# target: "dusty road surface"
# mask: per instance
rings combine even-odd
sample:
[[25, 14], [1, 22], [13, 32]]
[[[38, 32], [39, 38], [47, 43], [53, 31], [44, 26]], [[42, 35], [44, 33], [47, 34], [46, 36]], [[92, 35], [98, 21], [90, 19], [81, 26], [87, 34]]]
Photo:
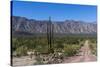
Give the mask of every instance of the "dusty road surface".
[[13, 57], [12, 60], [12, 65], [15, 66], [24, 66], [33, 65], [35, 61], [35, 57], [32, 57], [32, 59], [28, 56], [24, 56], [20, 57]]
[[79, 54], [77, 56], [69, 57], [63, 60], [65, 61], [62, 63], [72, 63], [81, 62], [85, 62], [96, 61], [97, 59], [97, 57], [92, 54], [90, 49], [89, 48], [89, 42], [90, 41], [86, 40], [83, 47], [79, 50], [82, 52], [79, 52]]

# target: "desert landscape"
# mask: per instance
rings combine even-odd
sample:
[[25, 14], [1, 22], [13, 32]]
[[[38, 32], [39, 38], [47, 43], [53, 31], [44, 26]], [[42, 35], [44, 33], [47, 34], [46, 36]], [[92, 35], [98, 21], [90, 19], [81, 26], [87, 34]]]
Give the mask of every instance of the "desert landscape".
[[15, 1], [11, 1], [11, 43], [11, 66], [24, 66], [37, 65], [56, 64], [74, 63], [87, 62], [93, 62], [97, 61], [97, 7], [93, 5], [88, 5], [70, 4], [52, 3], [41, 2]]

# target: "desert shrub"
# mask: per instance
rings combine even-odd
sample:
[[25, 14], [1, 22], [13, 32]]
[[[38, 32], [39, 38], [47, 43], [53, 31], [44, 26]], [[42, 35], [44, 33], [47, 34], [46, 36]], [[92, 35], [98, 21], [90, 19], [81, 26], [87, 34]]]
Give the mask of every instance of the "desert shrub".
[[60, 43], [58, 44], [54, 44], [54, 48], [55, 48], [58, 49], [56, 48], [61, 49], [59, 48], [63, 49], [64, 47], [64, 45]]
[[90, 44], [89, 46], [91, 50], [91, 53], [97, 56], [97, 45], [95, 44]]
[[27, 55], [27, 47], [23, 46], [22, 46], [16, 49], [16, 55], [19, 56], [23, 56]]
[[76, 52], [77, 54], [80, 48], [80, 45], [65, 45], [64, 50], [65, 57], [66, 56], [72, 56], [76, 54]]

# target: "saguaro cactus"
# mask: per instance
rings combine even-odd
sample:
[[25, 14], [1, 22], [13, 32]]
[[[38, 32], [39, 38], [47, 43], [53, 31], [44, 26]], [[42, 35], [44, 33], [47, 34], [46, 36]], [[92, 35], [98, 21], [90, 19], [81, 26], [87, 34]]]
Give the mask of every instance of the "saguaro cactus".
[[49, 17], [49, 22], [47, 22], [47, 34], [48, 46], [48, 51], [49, 53], [53, 53], [54, 52], [53, 47], [53, 32], [54, 34], [53, 29], [53, 25], [51, 21], [51, 17]]

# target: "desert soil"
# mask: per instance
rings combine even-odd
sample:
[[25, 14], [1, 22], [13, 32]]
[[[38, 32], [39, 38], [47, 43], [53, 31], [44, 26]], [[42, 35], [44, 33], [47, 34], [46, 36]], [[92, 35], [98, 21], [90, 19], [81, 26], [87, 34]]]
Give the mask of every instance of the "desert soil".
[[20, 57], [13, 57], [12, 61], [13, 63], [12, 62], [13, 66], [26, 66], [33, 65], [35, 62], [35, 57], [33, 55], [32, 59], [28, 56], [24, 56]]

